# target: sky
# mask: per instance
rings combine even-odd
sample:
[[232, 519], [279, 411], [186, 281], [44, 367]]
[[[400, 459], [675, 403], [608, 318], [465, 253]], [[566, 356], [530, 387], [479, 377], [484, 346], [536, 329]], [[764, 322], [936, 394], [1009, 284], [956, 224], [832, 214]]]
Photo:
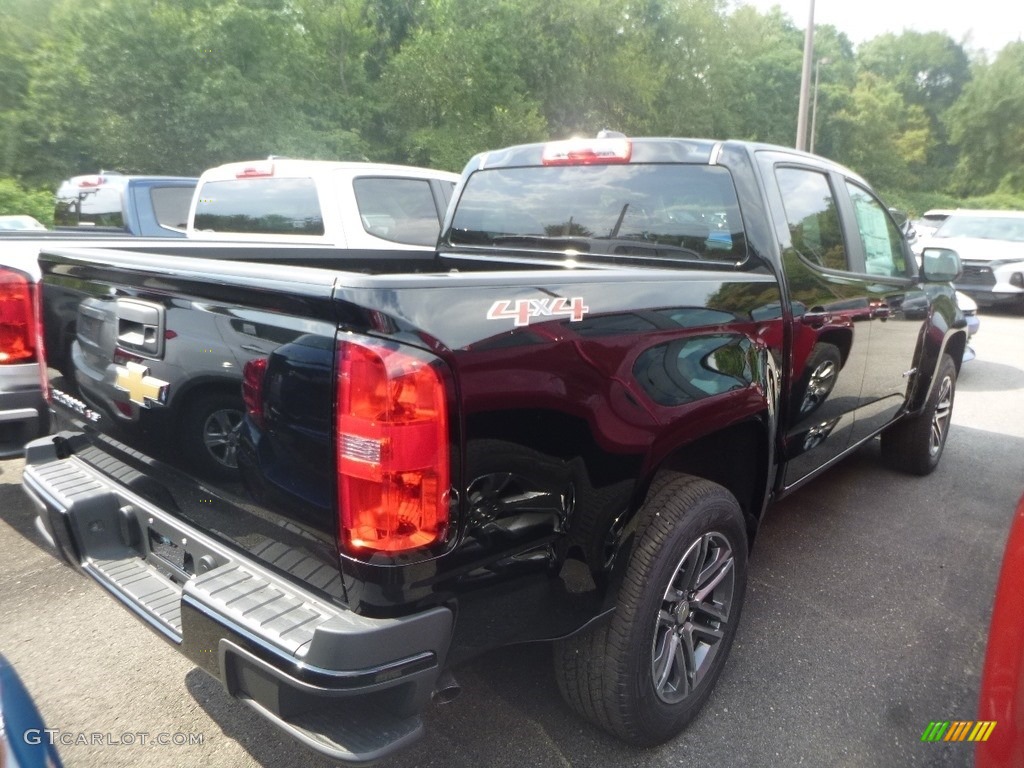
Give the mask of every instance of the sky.
[[[990, 60], [1008, 43], [1024, 39], [1024, 4], [1017, 0], [815, 0], [815, 24], [832, 24], [856, 45], [888, 32], [899, 34], [905, 30], [921, 32], [944, 32], [970, 50], [985, 50]], [[799, 29], [806, 29], [810, 9], [810, 0], [734, 0], [734, 5], [751, 4], [762, 12], [778, 5]]]

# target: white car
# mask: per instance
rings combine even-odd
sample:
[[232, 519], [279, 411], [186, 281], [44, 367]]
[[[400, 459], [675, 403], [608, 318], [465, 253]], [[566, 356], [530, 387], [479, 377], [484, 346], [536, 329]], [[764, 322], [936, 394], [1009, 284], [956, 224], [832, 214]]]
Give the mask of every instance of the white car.
[[4, 215], [0, 217], [0, 230], [11, 231], [45, 231], [47, 227], [33, 217], [28, 215]]
[[959, 210], [952, 213], [932, 235], [921, 242], [921, 249], [928, 247], [948, 248], [959, 255], [963, 265], [963, 275], [955, 284], [955, 288], [974, 299], [980, 306], [1005, 305], [1024, 307], [1024, 211], [1003, 211]]
[[970, 340], [978, 330], [980, 326], [980, 320], [978, 316], [978, 306], [976, 302], [968, 296], [960, 291], [956, 291], [955, 296], [958, 306], [964, 315], [967, 323], [968, 343], [963, 356], [963, 362], [967, 362], [971, 360], [975, 359], [976, 355], [973, 349], [969, 344]]
[[914, 236], [911, 242], [912, 248], [916, 255], [920, 255], [922, 244], [927, 241], [949, 216], [957, 211], [946, 209], [931, 209], [922, 214], [921, 218], [909, 223]]

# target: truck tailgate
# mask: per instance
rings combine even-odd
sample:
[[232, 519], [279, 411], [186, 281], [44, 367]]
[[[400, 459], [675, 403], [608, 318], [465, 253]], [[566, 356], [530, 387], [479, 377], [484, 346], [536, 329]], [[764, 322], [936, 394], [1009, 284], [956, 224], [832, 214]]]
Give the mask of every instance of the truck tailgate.
[[[75, 315], [74, 380], [52, 377], [50, 399], [55, 418], [54, 433], [27, 446], [24, 487], [40, 511], [37, 527], [66, 560], [83, 571], [244, 702], [291, 736], [333, 759], [358, 763], [377, 759], [417, 738], [423, 728], [419, 716], [443, 667], [453, 621], [450, 609], [437, 607], [398, 617], [366, 617], [349, 609], [339, 564], [331, 440], [334, 353], [338, 326], [333, 307], [335, 273], [326, 270], [235, 262], [226, 271], [214, 262], [149, 255], [66, 251], [42, 256], [45, 301]], [[270, 359], [275, 372], [275, 429], [258, 446], [261, 483], [245, 483], [236, 458], [247, 408], [242, 386], [248, 363], [261, 371]]]

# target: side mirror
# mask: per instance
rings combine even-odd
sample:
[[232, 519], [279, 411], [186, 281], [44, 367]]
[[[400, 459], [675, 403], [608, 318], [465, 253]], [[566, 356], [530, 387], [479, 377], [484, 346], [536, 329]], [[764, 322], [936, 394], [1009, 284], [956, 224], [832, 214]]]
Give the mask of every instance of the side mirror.
[[921, 276], [925, 282], [936, 283], [947, 283], [957, 280], [962, 274], [962, 267], [960, 258], [956, 252], [946, 248], [925, 248], [922, 253], [922, 259]]

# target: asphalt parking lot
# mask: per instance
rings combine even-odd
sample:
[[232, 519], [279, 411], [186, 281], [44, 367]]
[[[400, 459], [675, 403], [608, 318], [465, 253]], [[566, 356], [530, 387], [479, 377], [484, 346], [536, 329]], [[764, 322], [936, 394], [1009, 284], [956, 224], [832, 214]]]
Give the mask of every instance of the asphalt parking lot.
[[[970, 745], [921, 743], [921, 733], [931, 720], [973, 720], [995, 581], [1012, 512], [1024, 488], [1024, 316], [986, 313], [974, 344], [979, 358], [965, 365], [959, 383], [951, 433], [941, 467], [928, 478], [910, 478], [881, 467], [877, 440], [770, 511], [753, 555], [746, 604], [733, 655], [707, 707], [682, 737], [652, 750], [631, 750], [574, 717], [558, 696], [547, 646], [527, 646], [490, 653], [456, 672], [464, 691], [456, 701], [427, 712], [427, 735], [413, 749], [381, 765], [390, 767], [654, 766], [963, 766], [973, 761]], [[0, 461], [0, 649], [31, 689], [68, 766], [320, 766], [326, 763], [273, 730], [103, 593], [45, 550], [31, 523], [35, 514], [20, 489], [21, 460]]]

